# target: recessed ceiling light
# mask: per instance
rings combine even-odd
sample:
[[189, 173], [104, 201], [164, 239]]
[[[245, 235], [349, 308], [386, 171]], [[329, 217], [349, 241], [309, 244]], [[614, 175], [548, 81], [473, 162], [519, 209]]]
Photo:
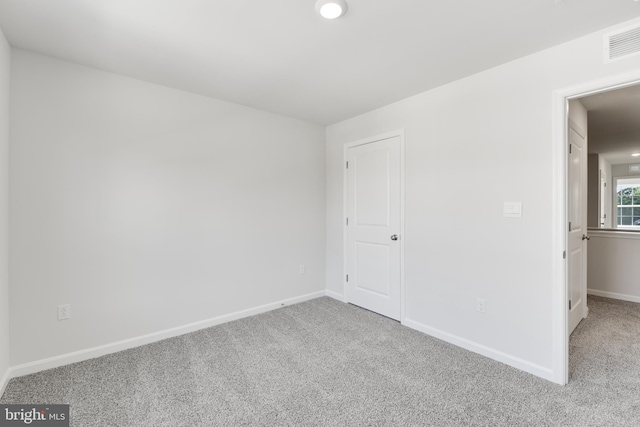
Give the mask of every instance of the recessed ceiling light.
[[347, 10], [347, 3], [343, 0], [317, 0], [315, 7], [316, 11], [323, 17], [327, 19], [335, 19], [345, 14]]
[[639, 157], [640, 155], [640, 153], [632, 153], [631, 156], [634, 157]]

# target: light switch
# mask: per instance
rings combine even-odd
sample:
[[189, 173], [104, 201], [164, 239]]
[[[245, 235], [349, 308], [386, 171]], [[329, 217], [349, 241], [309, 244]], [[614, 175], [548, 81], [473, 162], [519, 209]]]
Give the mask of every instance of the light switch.
[[504, 208], [503, 212], [505, 217], [518, 218], [522, 217], [522, 202], [504, 202]]

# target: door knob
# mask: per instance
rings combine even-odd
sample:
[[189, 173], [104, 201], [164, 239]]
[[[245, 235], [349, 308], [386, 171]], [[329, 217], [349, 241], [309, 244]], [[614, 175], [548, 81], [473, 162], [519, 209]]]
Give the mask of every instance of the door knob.
[[398, 235], [394, 235], [396, 234], [393, 235], [390, 237], [392, 241], [397, 241], [398, 239]]
[[586, 241], [590, 240], [590, 236], [589, 236], [585, 234], [582, 235], [582, 240], [588, 240]]

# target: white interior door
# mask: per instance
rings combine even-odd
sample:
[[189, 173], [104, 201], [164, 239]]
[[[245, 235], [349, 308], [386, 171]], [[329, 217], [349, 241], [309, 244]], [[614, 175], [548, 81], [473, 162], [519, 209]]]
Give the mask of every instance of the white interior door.
[[569, 229], [568, 236], [568, 252], [569, 330], [569, 335], [586, 315], [586, 301], [587, 279], [586, 275], [587, 249], [587, 205], [586, 201], [587, 187], [587, 143], [585, 133], [574, 123], [570, 121], [569, 132], [568, 193], [569, 197], [568, 204]]
[[394, 319], [401, 320], [401, 187], [401, 140], [399, 136], [351, 147], [347, 151], [347, 267], [346, 287], [347, 301], [354, 304]]

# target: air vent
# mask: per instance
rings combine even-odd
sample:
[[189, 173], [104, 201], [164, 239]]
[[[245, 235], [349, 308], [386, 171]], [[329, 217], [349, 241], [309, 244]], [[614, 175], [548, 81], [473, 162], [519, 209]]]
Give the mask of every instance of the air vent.
[[605, 62], [609, 62], [640, 54], [640, 26], [636, 26], [605, 35]]

